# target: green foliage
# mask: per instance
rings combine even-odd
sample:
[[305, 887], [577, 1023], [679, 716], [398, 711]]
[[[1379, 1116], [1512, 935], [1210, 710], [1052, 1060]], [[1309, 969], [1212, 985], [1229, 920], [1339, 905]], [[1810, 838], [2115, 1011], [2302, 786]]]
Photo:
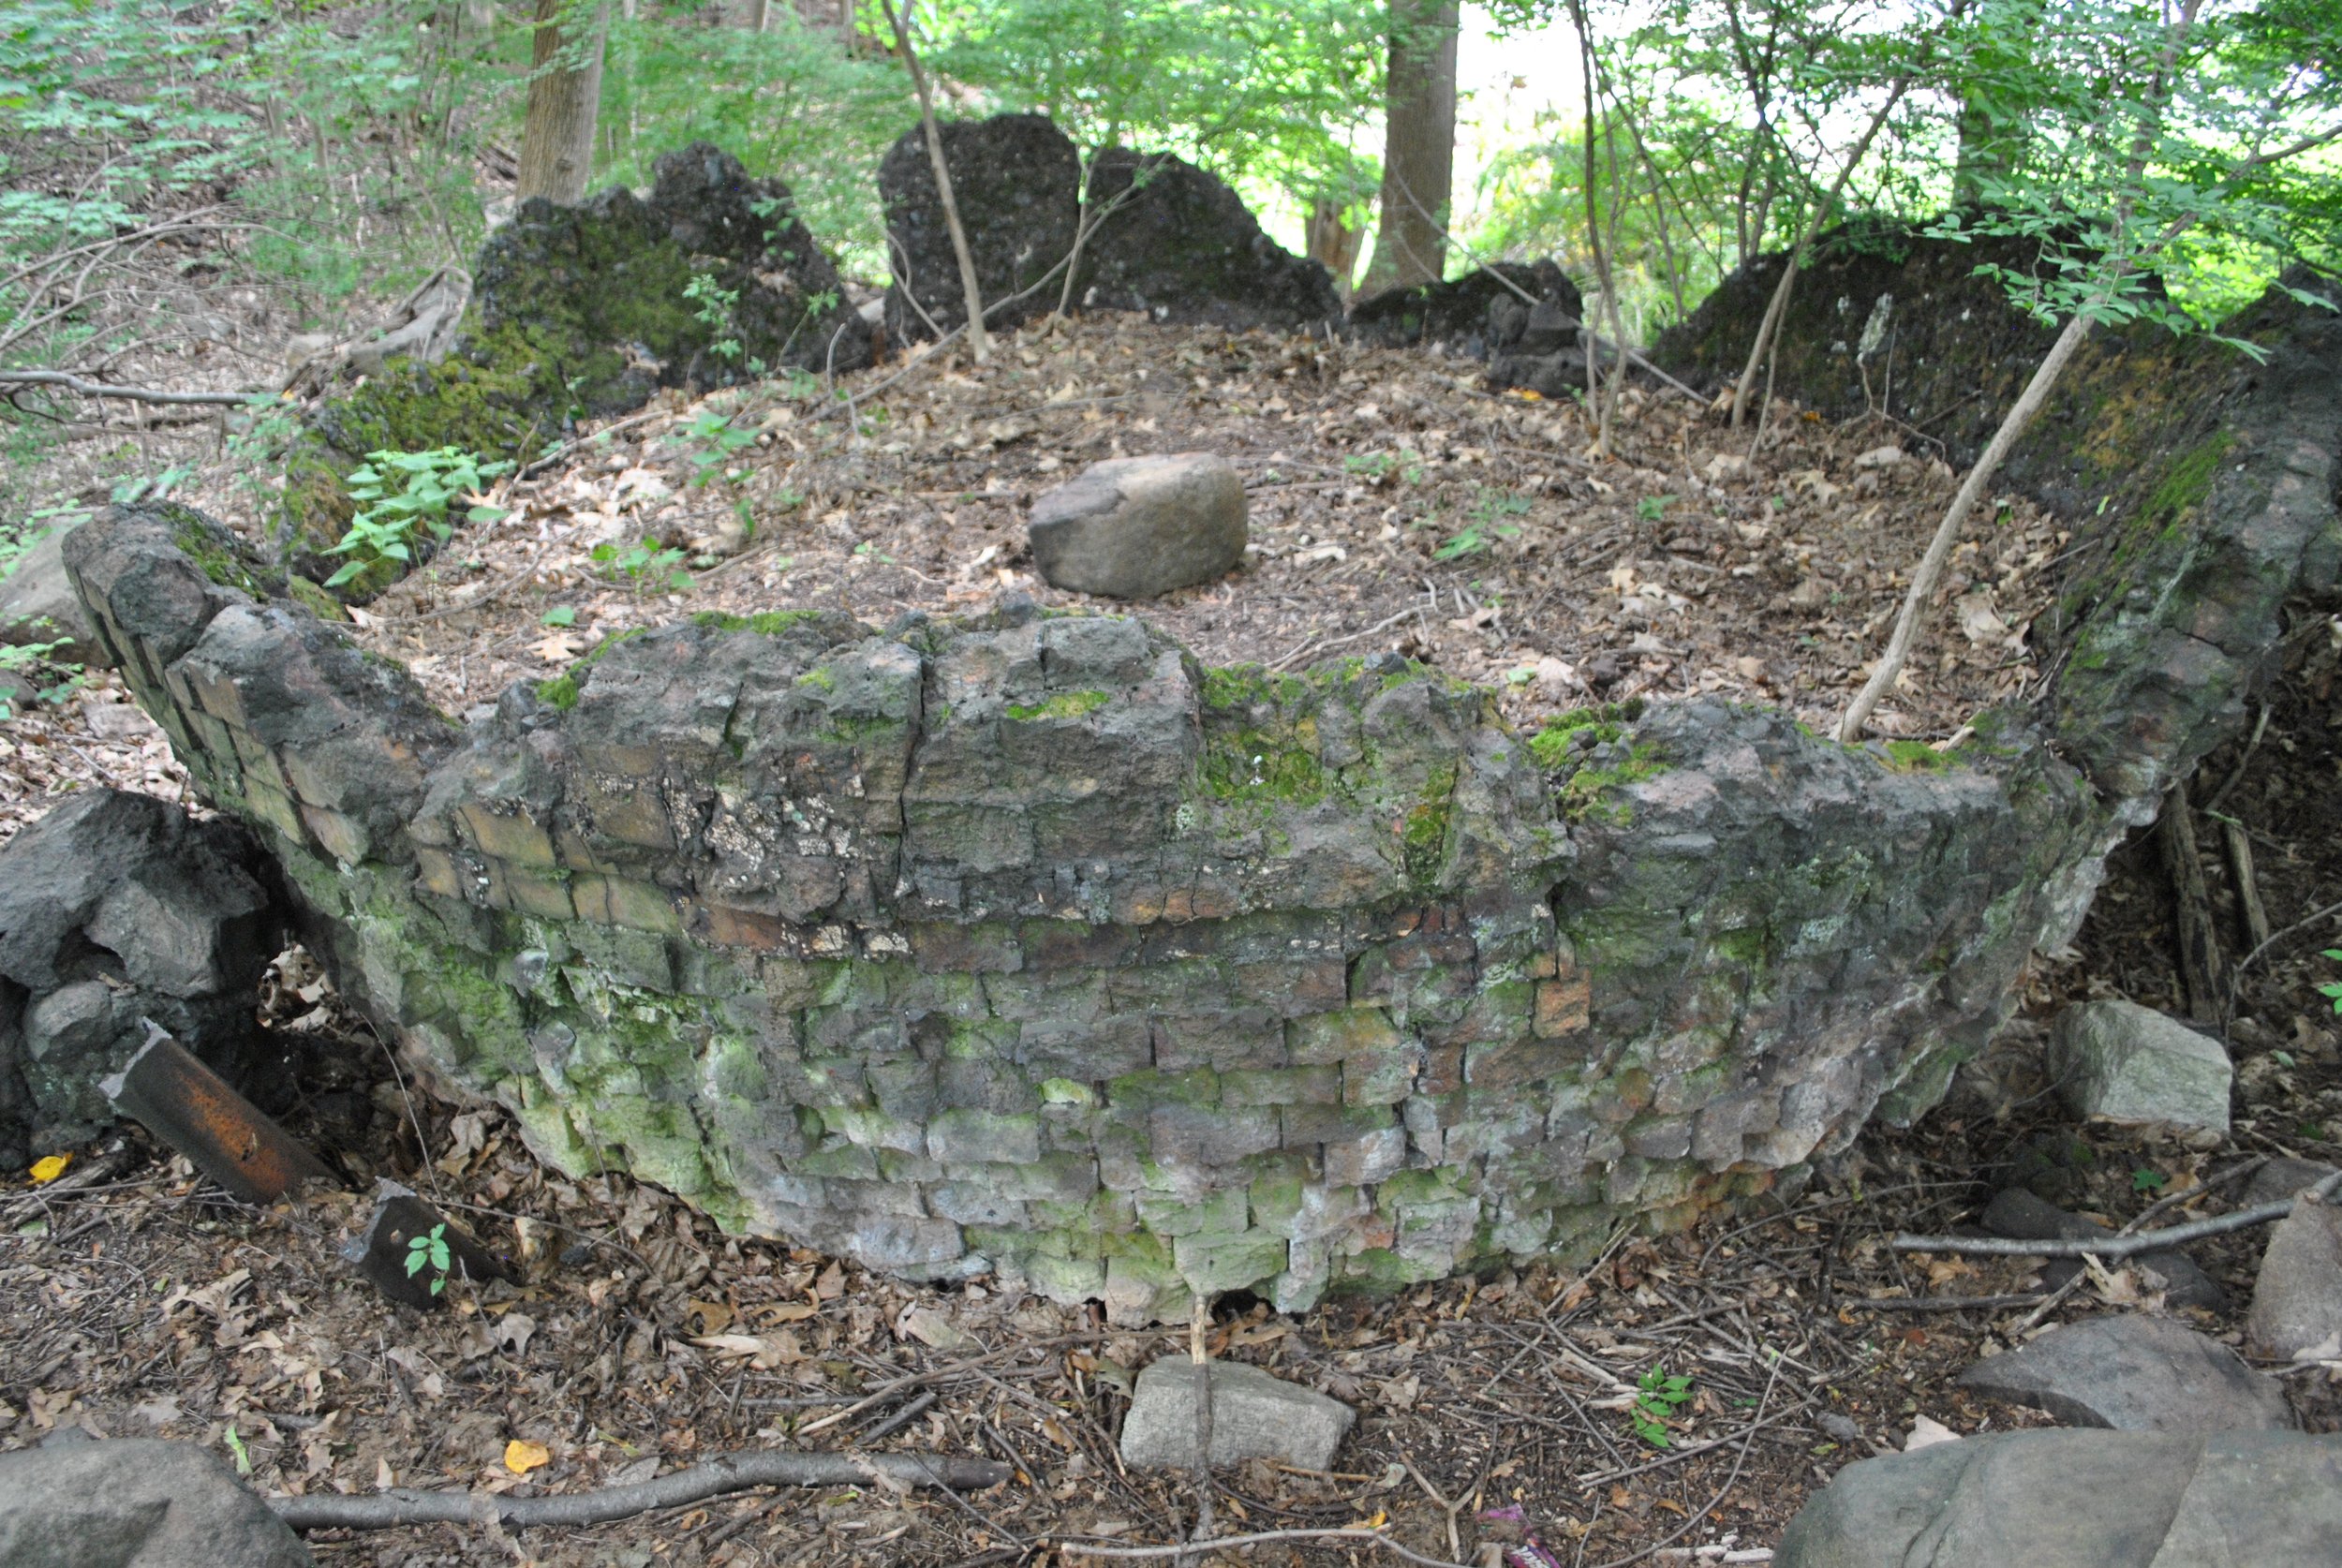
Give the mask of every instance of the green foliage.
[[53, 705], [62, 703], [82, 688], [83, 672], [82, 664], [57, 660], [55, 654], [69, 643], [69, 638], [45, 642], [18, 644], [0, 643], [0, 724], [14, 718], [27, 690], [35, 701]]
[[452, 1250], [446, 1239], [446, 1226], [444, 1222], [434, 1226], [428, 1234], [410, 1238], [405, 1259], [405, 1270], [409, 1279], [428, 1269], [432, 1272], [429, 1290], [434, 1296], [441, 1294], [448, 1281], [452, 1265]]
[[660, 587], [686, 592], [694, 584], [689, 571], [684, 569], [685, 553], [677, 547], [664, 546], [652, 540], [639, 540], [629, 545], [600, 544], [590, 553], [590, 559], [641, 588]]
[[1137, 0], [1106, 7], [1087, 0], [960, 0], [947, 9], [933, 64], [941, 74], [984, 90], [987, 108], [1048, 113], [1087, 155], [1116, 144], [1178, 152], [1234, 182], [1259, 184], [1307, 201], [1322, 198], [1346, 209], [1361, 209], [1380, 184], [1377, 166], [1358, 153], [1381, 102], [1388, 24], [1387, 6], [1323, 0]]
[[[2342, 982], [2320, 983], [2317, 987], [2318, 993], [2331, 1000], [2335, 1013], [2342, 1014]], [[2342, 950], [2330, 949], [2322, 952], [2321, 956], [2342, 964]]]
[[2131, 1172], [2131, 1183], [2133, 1191], [2139, 1193], [2159, 1192], [2169, 1185], [2170, 1177], [2165, 1174], [2147, 1167], [2140, 1167]]
[[734, 427], [731, 417], [703, 406], [692, 419], [669, 439], [685, 451], [691, 466], [690, 486], [702, 487], [721, 473], [734, 456], [755, 442], [756, 431]]
[[511, 462], [493, 462], [456, 447], [444, 447], [423, 451], [376, 451], [344, 481], [348, 494], [359, 509], [341, 540], [328, 552], [351, 557], [328, 579], [327, 586], [340, 586], [363, 578], [386, 562], [411, 564], [418, 527], [442, 542], [453, 533], [448, 513], [454, 501], [471, 497], [464, 517], [471, 523], [490, 523], [505, 513], [479, 497], [485, 481], [512, 468]]
[[1665, 1449], [1671, 1445], [1666, 1423], [1680, 1407], [1693, 1399], [1693, 1379], [1688, 1375], [1667, 1375], [1656, 1362], [1638, 1379], [1636, 1401], [1628, 1408], [1629, 1421], [1637, 1435], [1654, 1447]]
[[1527, 513], [1532, 506], [1528, 497], [1480, 487], [1465, 526], [1450, 537], [1433, 554], [1433, 560], [1447, 561], [1485, 551], [1490, 547], [1491, 538], [1508, 540], [1519, 537], [1521, 526], [1508, 520]]

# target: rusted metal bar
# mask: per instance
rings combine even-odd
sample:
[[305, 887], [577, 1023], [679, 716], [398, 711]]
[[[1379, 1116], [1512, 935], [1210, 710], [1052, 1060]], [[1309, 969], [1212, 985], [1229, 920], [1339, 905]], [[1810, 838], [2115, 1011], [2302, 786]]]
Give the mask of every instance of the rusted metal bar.
[[271, 1205], [310, 1181], [335, 1182], [335, 1176], [314, 1155], [150, 1019], [147, 1040], [124, 1069], [99, 1086], [119, 1112], [133, 1118], [186, 1156], [201, 1172], [236, 1197], [256, 1205]]

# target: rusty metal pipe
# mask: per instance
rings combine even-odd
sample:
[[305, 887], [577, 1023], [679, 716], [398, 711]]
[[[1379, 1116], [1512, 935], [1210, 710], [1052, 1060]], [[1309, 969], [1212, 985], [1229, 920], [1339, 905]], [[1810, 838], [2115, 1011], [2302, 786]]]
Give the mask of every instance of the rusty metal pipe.
[[334, 1175], [313, 1154], [150, 1019], [143, 1021], [149, 1037], [122, 1071], [99, 1085], [118, 1112], [133, 1118], [185, 1155], [206, 1176], [235, 1196], [254, 1205], [271, 1205], [312, 1181], [336, 1182]]

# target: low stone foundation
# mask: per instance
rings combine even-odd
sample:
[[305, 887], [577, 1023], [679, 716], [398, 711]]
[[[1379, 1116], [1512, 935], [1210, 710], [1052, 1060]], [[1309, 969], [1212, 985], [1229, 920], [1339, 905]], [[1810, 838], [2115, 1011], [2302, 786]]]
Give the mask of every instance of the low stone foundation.
[[[2236, 461], [2192, 501], [2188, 580], [2219, 568], [2218, 618], [2136, 581], [2102, 599], [2131, 647], [2186, 638], [2193, 679], [2146, 682], [2123, 662], [2070, 660], [2048, 714], [2092, 714], [2095, 789], [2033, 713], [1986, 714], [1959, 748], [1836, 747], [1775, 714], [1705, 703], [1571, 714], [1534, 737], [1505, 729], [1482, 693], [1387, 655], [1290, 675], [1208, 669], [1138, 621], [1007, 610], [986, 619], [867, 627], [827, 612], [705, 618], [613, 642], [466, 732], [427, 707], [408, 679], [272, 589], [207, 519], [173, 506], [120, 509], [73, 535], [67, 559], [99, 634], [210, 801], [259, 828], [305, 907], [309, 940], [357, 1002], [452, 1090], [502, 1101], [546, 1160], [571, 1172], [612, 1162], [679, 1191], [735, 1229], [789, 1235], [915, 1277], [1015, 1276], [1057, 1299], [1102, 1298], [1121, 1323], [1180, 1312], [1191, 1291], [1254, 1290], [1294, 1309], [1334, 1289], [1384, 1289], [1511, 1259], [1586, 1253], [1621, 1220], [1662, 1229], [1795, 1176], [1879, 1112], [1915, 1115], [1998, 1024], [2030, 954], [2072, 936], [2113, 839], [2153, 809], [2152, 785], [2216, 743], [2270, 647], [2285, 594], [2334, 575], [2333, 448], [2277, 440], [2267, 400], [2231, 406]], [[2147, 550], [2103, 570], [2160, 570]]]

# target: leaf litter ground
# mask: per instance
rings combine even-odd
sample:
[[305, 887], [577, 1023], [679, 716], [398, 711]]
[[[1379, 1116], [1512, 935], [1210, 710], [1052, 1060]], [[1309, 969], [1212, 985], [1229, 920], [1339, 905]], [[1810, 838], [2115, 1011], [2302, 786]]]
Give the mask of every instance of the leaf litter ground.
[[[435, 1526], [310, 1539], [326, 1564], [1036, 1563], [1065, 1541], [1169, 1543], [1194, 1521], [1191, 1480], [1121, 1471], [1112, 1446], [1132, 1373], [1183, 1336], [1108, 1328], [1089, 1311], [971, 1288], [929, 1291], [775, 1242], [725, 1237], [669, 1196], [614, 1175], [571, 1181], [535, 1163], [502, 1113], [445, 1102], [390, 1071], [386, 1054], [297, 949], [273, 973], [260, 1020], [285, 1049], [285, 1117], [361, 1188], [386, 1174], [415, 1187], [526, 1266], [521, 1283], [451, 1287], [451, 1309], [425, 1315], [385, 1304], [336, 1255], [363, 1213], [346, 1196], [263, 1212], [234, 1204], [130, 1129], [45, 1187], [0, 1190], [0, 1447], [24, 1446], [65, 1426], [237, 1448], [264, 1489], [370, 1491], [390, 1485], [562, 1493], [663, 1473], [714, 1451], [774, 1444], [995, 1456], [1016, 1466], [1015, 1483], [960, 1500], [873, 1487], [756, 1493], [576, 1531]], [[1390, 644], [1502, 688], [1516, 720], [1582, 699], [1714, 689], [1783, 702], [1824, 724], [1876, 642], [1947, 485], [1922, 459], [1858, 466], [1888, 435], [1788, 419], [1748, 474], [1689, 403], [1637, 392], [1616, 464], [1586, 466], [1575, 412], [1477, 392], [1468, 366], [1418, 354], [1094, 324], [1061, 338], [1018, 338], [995, 366], [907, 384], [858, 438], [782, 400], [740, 409], [770, 441], [742, 449], [744, 476], [694, 487], [678, 404], [512, 491], [513, 513], [375, 606], [366, 633], [456, 710], [548, 673], [607, 632], [701, 610], [836, 603], [870, 618], [971, 608], [1017, 590], [1058, 604], [1018, 555], [1029, 496], [1098, 455], [1195, 447], [1226, 451], [1252, 485], [1256, 555], [1234, 578], [1145, 608], [1208, 659], [1294, 663]], [[1752, 1560], [1835, 1468], [1905, 1444], [1922, 1417], [1962, 1433], [2041, 1424], [2038, 1414], [1973, 1403], [1949, 1380], [2008, 1341], [2030, 1309], [1955, 1311], [1864, 1304], [2038, 1292], [2038, 1260], [1898, 1256], [1893, 1233], [1953, 1228], [2012, 1181], [2114, 1221], [2254, 1152], [2342, 1158], [2342, 1063], [2312, 929], [2250, 973], [2232, 1029], [2241, 1088], [2232, 1146], [2201, 1152], [2066, 1122], [2039, 1070], [2044, 1023], [2067, 999], [2117, 992], [2175, 1008], [2168, 899], [2151, 852], [2124, 851], [2075, 952], [2037, 967], [2014, 1025], [1916, 1130], [1875, 1130], [1793, 1199], [1662, 1240], [1620, 1235], [1592, 1268], [1544, 1266], [1284, 1317], [1243, 1299], [1221, 1304], [1211, 1350], [1353, 1401], [1362, 1415], [1331, 1476], [1250, 1463], [1217, 1477], [1223, 1531], [1384, 1524], [1409, 1547], [1442, 1561], [1582, 1563]], [[2215, 757], [2201, 787], [2260, 844], [2261, 894], [2280, 925], [2332, 900], [2342, 879], [2331, 607], [2304, 608], [2262, 739]], [[2031, 676], [2015, 639], [2040, 600], [2062, 536], [2021, 502], [1975, 530], [1926, 644], [1935, 655], [1893, 707], [1904, 733], [1938, 735]], [[103, 782], [183, 798], [185, 777], [108, 676], [0, 732], [7, 832], [69, 790]], [[2234, 1339], [2264, 1232], [2193, 1248], [2230, 1305], [2188, 1320]], [[2163, 1309], [2155, 1277], [2125, 1267], [2048, 1319]], [[1631, 1395], [1650, 1372], [1693, 1380], [1658, 1449], [1636, 1433]], [[2335, 1371], [2311, 1364], [2284, 1381], [2311, 1429], [2342, 1428]], [[643, 541], [681, 552], [689, 592], [613, 567]], [[1323, 1564], [1372, 1558], [1281, 1542], [1240, 1561]], [[2233, 875], [2206, 839], [2207, 877], [2232, 919]], [[1447, 552], [1476, 510], [1486, 549]], [[238, 516], [233, 488], [213, 474], [205, 496]]]

